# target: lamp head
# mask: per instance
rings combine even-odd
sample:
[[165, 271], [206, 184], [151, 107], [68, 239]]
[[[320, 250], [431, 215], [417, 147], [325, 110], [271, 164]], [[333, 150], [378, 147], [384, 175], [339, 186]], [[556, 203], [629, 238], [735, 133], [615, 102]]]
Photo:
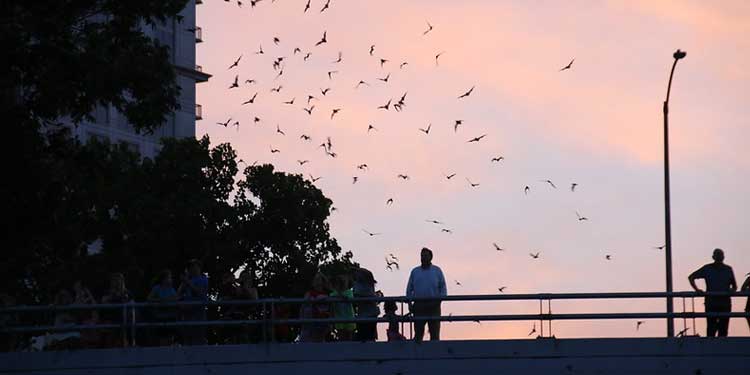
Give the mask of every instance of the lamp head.
[[682, 51], [678, 49], [675, 53], [674, 51], [673, 57], [677, 60], [681, 59], [685, 57], [686, 57], [686, 52]]

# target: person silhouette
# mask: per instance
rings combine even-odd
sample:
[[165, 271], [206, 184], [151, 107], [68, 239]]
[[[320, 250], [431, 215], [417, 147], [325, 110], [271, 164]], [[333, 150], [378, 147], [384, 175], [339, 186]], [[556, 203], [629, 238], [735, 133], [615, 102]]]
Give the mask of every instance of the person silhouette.
[[[446, 283], [441, 269], [431, 263], [433, 256], [432, 250], [423, 247], [420, 254], [421, 258], [421, 265], [415, 268], [411, 271], [406, 290], [406, 296], [410, 298], [431, 297], [445, 297], [447, 293]], [[434, 301], [429, 300], [427, 301], [414, 301], [410, 309], [415, 317], [439, 317], [441, 314], [441, 301], [438, 300]], [[415, 322], [415, 341], [421, 342], [424, 335], [424, 327], [426, 322], [429, 326], [430, 338], [431, 341], [438, 341], [440, 336], [440, 320], [421, 320]]]
[[[741, 288], [741, 291], [750, 292], [750, 275], [749, 273]], [[750, 297], [748, 297], [746, 302], [745, 311], [746, 313], [750, 313]], [[750, 326], [750, 315], [745, 317], [748, 323], [749, 328]]]
[[[737, 285], [732, 268], [724, 263], [724, 251], [718, 248], [713, 251], [712, 257], [714, 262], [705, 265], [696, 271], [689, 275], [688, 280], [695, 291], [702, 293], [704, 291], [697, 287], [695, 280], [700, 278], [705, 280], [707, 292], [733, 292], [737, 290]], [[731, 312], [731, 296], [705, 296], [705, 311], [708, 313], [714, 312], [725, 313]], [[725, 338], [728, 334], [729, 317], [707, 317], [707, 336], [712, 337], [717, 336]]]

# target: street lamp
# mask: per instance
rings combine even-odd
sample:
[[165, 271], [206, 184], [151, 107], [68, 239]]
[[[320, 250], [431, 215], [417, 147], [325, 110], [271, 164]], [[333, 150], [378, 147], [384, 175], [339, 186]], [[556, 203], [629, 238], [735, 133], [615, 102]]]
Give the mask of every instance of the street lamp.
[[[671, 89], [672, 80], [675, 68], [678, 61], [686, 56], [685, 52], [678, 49], [673, 55], [674, 59], [669, 78], [666, 98], [663, 105], [664, 129], [664, 177], [665, 209], [665, 233], [666, 241], [665, 246], [666, 268], [666, 288], [667, 293], [673, 293], [672, 263], [671, 230], [670, 190], [669, 155], [668, 126], [668, 105]], [[674, 337], [674, 319], [670, 316], [667, 320], [667, 337]], [[672, 314], [674, 310], [672, 296], [667, 297], [667, 313]]]

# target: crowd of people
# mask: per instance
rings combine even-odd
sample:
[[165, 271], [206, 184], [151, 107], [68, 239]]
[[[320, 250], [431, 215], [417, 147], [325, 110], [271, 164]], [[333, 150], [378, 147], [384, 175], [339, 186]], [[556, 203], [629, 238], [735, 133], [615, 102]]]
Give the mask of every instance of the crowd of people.
[[[376, 318], [381, 315], [378, 302], [340, 302], [329, 303], [325, 301], [330, 297], [344, 300], [356, 297], [383, 297], [382, 292], [375, 290], [376, 280], [368, 269], [360, 268], [354, 272], [353, 280], [347, 275], [338, 275], [330, 281], [323, 273], [317, 273], [312, 282], [311, 289], [305, 293], [305, 298], [317, 302], [303, 305], [300, 314], [301, 319], [318, 319], [333, 318], [337, 319], [366, 318]], [[347, 341], [377, 341], [377, 322], [362, 322], [361, 323], [309, 324], [303, 325], [299, 338], [300, 342]], [[448, 295], [444, 276], [440, 268], [431, 263], [433, 255], [431, 249], [423, 248], [421, 252], [421, 265], [412, 270], [406, 289], [406, 296], [412, 298], [443, 297]], [[386, 333], [388, 342], [406, 340], [399, 328], [400, 317], [396, 302], [388, 300], [384, 304], [384, 316], [389, 321]], [[416, 301], [411, 305], [409, 313], [415, 317], [440, 317], [440, 301]], [[415, 341], [423, 341], [425, 323], [429, 324], [430, 340], [439, 340], [440, 324], [439, 320], [417, 320], [414, 324]]]
[[[112, 273], [109, 278], [109, 287], [98, 299], [82, 281], [75, 281], [71, 287], [61, 289], [54, 295], [53, 306], [92, 305], [91, 308], [57, 309], [50, 318], [52, 325], [58, 329], [42, 334], [19, 334], [1, 333], [3, 344], [2, 351], [17, 350], [44, 350], [133, 346], [155, 346], [253, 343], [268, 339], [285, 342], [376, 341], [378, 337], [377, 322], [308, 323], [297, 326], [281, 325], [232, 324], [209, 329], [200, 323], [207, 320], [245, 321], [252, 320], [260, 321], [272, 314], [278, 320], [294, 318], [307, 319], [326, 319], [379, 318], [381, 314], [380, 304], [376, 301], [346, 302], [354, 298], [383, 297], [383, 293], [376, 289], [377, 282], [371, 271], [361, 268], [335, 275], [315, 274], [304, 296], [310, 303], [294, 304], [276, 304], [270, 309], [254, 304], [224, 304], [220, 302], [257, 300], [259, 296], [250, 269], [241, 270], [238, 277], [232, 271], [222, 274], [219, 284], [209, 289], [209, 279], [198, 260], [190, 260], [179, 278], [179, 285], [171, 270], [164, 270], [158, 274], [145, 300], [153, 304], [146, 308], [127, 307], [135, 298], [127, 287], [124, 273]], [[431, 264], [432, 251], [425, 248], [422, 252], [422, 265], [413, 271], [407, 289], [407, 297], [437, 297], [446, 295], [445, 280], [440, 269]], [[389, 301], [384, 304], [384, 316], [388, 319], [387, 341], [406, 340], [400, 329], [401, 318], [395, 302]], [[439, 316], [439, 303], [416, 303], [410, 311], [416, 316]], [[2, 313], [0, 317], [0, 328], [21, 325], [17, 313]], [[6, 294], [1, 296], [2, 307], [14, 306], [16, 301]], [[439, 340], [439, 331], [434, 323], [430, 323], [431, 340]], [[421, 340], [424, 329], [424, 322], [416, 328], [417, 340]], [[200, 303], [178, 304], [174, 302], [203, 302], [220, 301], [209, 307]], [[136, 323], [158, 323], [147, 327], [133, 328]], [[108, 326], [95, 329], [80, 329], [76, 326]], [[178, 325], [159, 325], [173, 322], [183, 322]], [[107, 307], [124, 303], [126, 307]], [[50, 325], [36, 320], [36, 325]]]
[[[383, 297], [372, 272], [364, 268], [356, 268], [353, 272], [334, 275], [316, 273], [303, 297], [310, 302], [295, 305], [278, 303], [270, 311], [253, 304], [219, 304], [210, 308], [202, 304], [173, 304], [179, 301], [193, 302], [255, 300], [259, 298], [250, 269], [246, 269], [236, 275], [226, 271], [214, 293], [209, 292], [209, 281], [198, 260], [190, 260], [179, 280], [179, 286], [175, 289], [173, 273], [167, 269], [160, 273], [147, 296], [147, 301], [156, 304], [147, 309], [94, 307], [90, 309], [56, 310], [53, 320], [54, 327], [108, 325], [115, 328], [68, 330], [29, 337], [25, 346], [19, 336], [5, 332], [0, 339], [3, 351], [26, 349], [37, 350], [115, 347], [136, 345], [149, 346], [224, 344], [250, 343], [268, 339], [285, 342], [377, 341], [377, 322], [338, 322], [332, 323], [310, 322], [294, 327], [282, 324], [271, 327], [249, 324], [220, 326], [212, 331], [199, 323], [208, 319], [234, 321], [261, 320], [271, 314], [278, 320], [294, 318], [307, 319], [330, 319], [377, 318], [382, 315], [378, 301], [347, 301], [354, 298]], [[422, 341], [428, 325], [430, 340], [440, 340], [440, 321], [430, 319], [441, 316], [441, 301], [420, 298], [438, 298], [448, 296], [443, 270], [432, 264], [433, 254], [429, 248], [422, 248], [420, 254], [421, 264], [411, 271], [405, 293], [406, 297], [418, 299], [410, 304], [408, 314], [414, 317], [414, 341]], [[109, 288], [98, 300], [81, 281], [74, 282], [72, 287], [59, 290], [54, 298], [54, 306], [112, 304], [121, 304], [135, 301], [121, 273], [112, 273], [109, 280]], [[713, 254], [714, 262], [703, 266], [688, 277], [690, 284], [697, 292], [702, 292], [695, 280], [704, 279], [707, 292], [732, 292], [738, 290], [732, 268], [724, 263], [724, 252], [717, 248]], [[401, 331], [403, 316], [399, 314], [396, 302], [389, 299], [383, 303], [383, 316], [388, 322], [385, 341], [406, 341]], [[731, 312], [731, 296], [706, 296], [705, 303], [706, 312]], [[729, 317], [709, 317], [707, 321], [707, 336], [728, 336]], [[168, 323], [180, 321], [198, 323], [183, 325], [156, 325], [146, 328], [131, 329], [137, 314], [138, 322]], [[13, 326], [17, 321], [15, 314], [0, 314], [0, 328]], [[0, 295], [0, 301], [4, 307], [15, 305], [15, 300], [7, 295]], [[750, 292], [750, 276], [739, 289]], [[750, 313], [750, 297], [744, 310]]]
[[[208, 278], [202, 271], [200, 262], [192, 259], [181, 276], [178, 288], [174, 288], [172, 271], [168, 270], [160, 272], [146, 299], [154, 303], [172, 303], [172, 306], [154, 307], [144, 310], [138, 310], [134, 308], [109, 307], [105, 305], [117, 305], [135, 302], [134, 296], [127, 287], [124, 274], [118, 272], [110, 274], [108, 289], [100, 298], [96, 298], [89, 288], [77, 279], [70, 288], [62, 288], [54, 295], [53, 306], [62, 307], [73, 305], [93, 305], [89, 308], [79, 308], [71, 310], [59, 309], [54, 312], [51, 323], [57, 330], [41, 335], [23, 335], [3, 334], [3, 350], [46, 350], [80, 348], [103, 348], [136, 345], [136, 335], [140, 345], [170, 345], [177, 342], [187, 345], [198, 345], [207, 343], [205, 328], [199, 327], [191, 327], [183, 329], [166, 328], [144, 329], [121, 329], [120, 327], [129, 327], [135, 320], [158, 323], [185, 321], [206, 320], [206, 308], [202, 306], [186, 306], [174, 307], [174, 301], [209, 301]], [[3, 321], [0, 325], [9, 326], [18, 325], [18, 314], [2, 314]], [[79, 326], [108, 326], [118, 328], [67, 330], [66, 327]], [[14, 306], [16, 301], [11, 298], [3, 300], [3, 306]], [[258, 298], [255, 288], [251, 288], [254, 298]], [[239, 291], [246, 284], [240, 284], [236, 286]], [[225, 296], [220, 293], [221, 298], [230, 298]]]

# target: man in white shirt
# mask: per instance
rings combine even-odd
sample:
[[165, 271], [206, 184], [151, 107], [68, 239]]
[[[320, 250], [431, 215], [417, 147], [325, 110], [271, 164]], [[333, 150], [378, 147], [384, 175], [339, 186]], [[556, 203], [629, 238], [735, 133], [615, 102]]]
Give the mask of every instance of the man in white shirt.
[[[422, 248], [421, 253], [421, 266], [415, 268], [411, 271], [406, 290], [406, 296], [411, 298], [430, 297], [445, 297], [447, 293], [446, 283], [441, 269], [431, 263], [433, 254], [431, 250], [427, 248]], [[441, 315], [440, 300], [434, 301], [414, 301], [410, 309], [415, 317], [435, 317]], [[423, 340], [425, 323], [428, 324], [431, 341], [438, 341], [440, 333], [440, 320], [423, 320], [415, 322], [415, 341], [420, 342]]]

